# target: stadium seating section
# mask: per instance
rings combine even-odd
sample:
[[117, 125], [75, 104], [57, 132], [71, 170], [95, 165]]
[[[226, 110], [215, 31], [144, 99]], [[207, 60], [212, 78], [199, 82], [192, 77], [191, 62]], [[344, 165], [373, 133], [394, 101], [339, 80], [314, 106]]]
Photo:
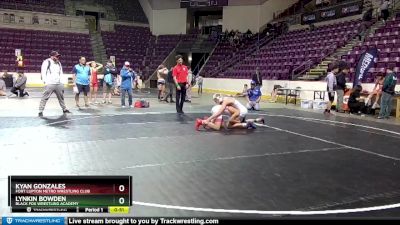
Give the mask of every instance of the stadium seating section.
[[1, 0], [0, 3], [0, 8], [5, 9], [21, 10], [28, 11], [33, 11], [49, 13], [64, 14], [65, 14], [65, 9], [64, 0]]
[[387, 22], [385, 26], [379, 29], [372, 35], [370, 37], [366, 38], [364, 42], [359, 45], [354, 47], [347, 55], [342, 56], [342, 59], [346, 61], [351, 64], [351, 77], [354, 77], [354, 69], [356, 66], [361, 55], [368, 49], [372, 47], [377, 47], [378, 51], [378, 60], [374, 67], [369, 70], [367, 74], [363, 79], [363, 82], [373, 82], [375, 75], [380, 72], [385, 73], [385, 68], [393, 66], [398, 68], [394, 69], [399, 72], [400, 64], [400, 16], [398, 16]]
[[[278, 37], [270, 43], [264, 46], [258, 51], [253, 51], [253, 54], [238, 62], [224, 73], [220, 73], [218, 77], [241, 78], [250, 78], [255, 71], [255, 67], [259, 67], [264, 79], [290, 79], [293, 69], [298, 70], [308, 62], [313, 65], [317, 65], [323, 59], [357, 35], [359, 31], [361, 20], [357, 20], [321, 26], [312, 31], [305, 29], [293, 31], [289, 32]], [[218, 60], [230, 57], [234, 51], [224, 43], [220, 43], [215, 52], [214, 59], [209, 61], [211, 67], [219, 67]], [[209, 76], [206, 69], [205, 76]], [[255, 43], [249, 43], [254, 45]]]
[[51, 51], [56, 49], [62, 55], [61, 60], [65, 74], [72, 72], [72, 67], [78, 62], [79, 56], [86, 56], [89, 60], [93, 59], [89, 36], [88, 34], [69, 33], [44, 31], [28, 30], [12, 29], [0, 28], [0, 52], [2, 53], [0, 56], [0, 67], [2, 70], [15, 71], [16, 65], [15, 49], [22, 49], [25, 65], [24, 72], [40, 72], [41, 65], [44, 59], [48, 58]]
[[127, 21], [133, 21], [148, 24], [148, 20], [138, 0], [96, 0], [97, 3], [101, 4], [105, 4], [111, 6], [114, 10], [118, 20]]
[[132, 63], [135, 69], [140, 68], [143, 72], [148, 67], [151, 74], [156, 69], [171, 52], [175, 48], [179, 41], [192, 43], [196, 39], [197, 35], [195, 34], [181, 35], [161, 35], [157, 37], [152, 35], [148, 27], [139, 27], [116, 25], [115, 28], [115, 32], [102, 32], [103, 41], [106, 48], [106, 52], [108, 56], [115, 56], [117, 65], [120, 69], [124, 61], [128, 61]]

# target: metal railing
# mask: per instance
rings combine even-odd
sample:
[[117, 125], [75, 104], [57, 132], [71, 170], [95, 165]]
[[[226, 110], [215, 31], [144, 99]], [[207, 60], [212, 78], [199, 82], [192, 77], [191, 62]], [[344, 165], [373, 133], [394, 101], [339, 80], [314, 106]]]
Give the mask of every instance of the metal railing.
[[[300, 75], [306, 71], [311, 69], [311, 67], [313, 63], [313, 61], [311, 60], [307, 60], [307, 61], [294, 68], [292, 71], [292, 75], [291, 76], [292, 80], [294, 80]], [[298, 71], [299, 69], [300, 71], [296, 73], [296, 71]], [[300, 70], [301, 69], [303, 70]]]

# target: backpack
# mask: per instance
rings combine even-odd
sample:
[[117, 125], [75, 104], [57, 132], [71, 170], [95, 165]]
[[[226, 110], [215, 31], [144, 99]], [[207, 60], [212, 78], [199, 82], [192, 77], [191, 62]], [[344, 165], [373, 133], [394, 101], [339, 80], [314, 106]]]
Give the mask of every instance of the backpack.
[[135, 108], [148, 108], [150, 107], [150, 103], [148, 101], [144, 100], [137, 100], [135, 103]]

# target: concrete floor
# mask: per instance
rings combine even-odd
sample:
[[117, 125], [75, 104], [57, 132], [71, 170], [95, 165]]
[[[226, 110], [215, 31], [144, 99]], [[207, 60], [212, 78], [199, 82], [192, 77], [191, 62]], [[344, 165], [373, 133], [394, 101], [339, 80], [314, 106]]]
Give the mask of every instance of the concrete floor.
[[71, 91], [66, 91], [66, 102], [73, 114], [61, 116], [61, 110], [55, 97], [51, 98], [45, 110], [45, 118], [41, 119], [36, 116], [40, 98], [40, 90], [30, 90], [31, 96], [25, 99], [9, 98], [0, 98], [0, 215], [11, 215], [7, 206], [7, 175], [133, 175], [133, 206], [130, 216], [200, 216], [215, 217], [260, 218], [289, 214], [295, 211], [318, 211], [335, 210], [365, 208], [384, 206], [381, 210], [353, 213], [337, 213], [326, 215], [311, 215], [315, 217], [400, 217], [400, 209], [392, 205], [400, 202], [400, 124], [397, 120], [383, 121], [349, 115], [324, 116], [322, 113], [281, 104], [262, 103], [262, 111], [250, 113], [249, 117], [265, 116], [266, 124], [253, 131], [195, 132], [194, 120], [209, 114], [212, 102], [210, 93], [194, 98], [192, 104], [185, 104], [185, 116], [176, 116], [174, 104], [159, 103], [153, 93], [134, 94], [135, 99], [144, 98], [150, 100], [151, 107], [147, 109], [121, 109], [117, 97], [112, 105], [99, 105], [83, 110], [76, 109]]

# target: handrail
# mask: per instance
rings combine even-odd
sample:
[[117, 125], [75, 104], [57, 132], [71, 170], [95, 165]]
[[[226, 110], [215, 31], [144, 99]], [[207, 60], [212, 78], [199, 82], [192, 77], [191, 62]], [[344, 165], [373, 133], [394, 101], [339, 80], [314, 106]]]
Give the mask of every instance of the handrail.
[[[292, 79], [293, 81], [296, 77], [294, 76], [297, 76], [306, 71], [312, 68], [311, 67], [313, 61], [310, 59], [296, 67], [292, 70]], [[295, 71], [303, 67], [305, 68], [298, 73], [295, 73]]]
[[210, 53], [209, 55], [200, 69], [199, 68], [198, 74], [200, 74], [204, 68], [205, 64], [206, 65], [210, 58], [213, 54], [215, 50], [220, 43], [220, 40], [218, 40], [213, 49]]
[[[265, 36], [257, 43], [259, 44], [252, 47], [244, 52], [245, 56], [245, 58], [248, 56], [253, 54], [257, 48], [261, 48], [265, 46], [267, 44], [274, 39], [274, 36]], [[235, 64], [239, 61], [242, 60], [238, 57], [237, 57], [232, 60], [226, 61], [222, 64], [218, 66], [215, 70], [211, 72], [213, 75], [219, 72], [219, 68], [225, 67], [229, 67]]]

